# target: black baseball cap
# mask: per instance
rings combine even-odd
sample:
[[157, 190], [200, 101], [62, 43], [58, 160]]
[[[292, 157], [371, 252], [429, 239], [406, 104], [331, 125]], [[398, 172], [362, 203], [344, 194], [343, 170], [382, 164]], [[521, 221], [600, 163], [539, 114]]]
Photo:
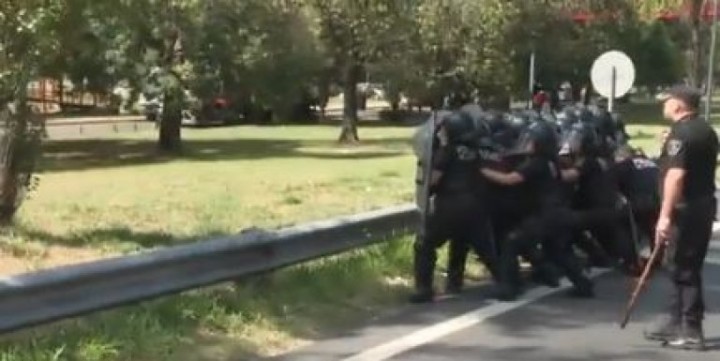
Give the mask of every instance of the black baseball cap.
[[664, 102], [671, 98], [679, 99], [694, 110], [699, 109], [702, 96], [703, 95], [701, 91], [695, 88], [685, 85], [675, 85], [666, 91], [661, 93], [657, 95], [657, 101]]

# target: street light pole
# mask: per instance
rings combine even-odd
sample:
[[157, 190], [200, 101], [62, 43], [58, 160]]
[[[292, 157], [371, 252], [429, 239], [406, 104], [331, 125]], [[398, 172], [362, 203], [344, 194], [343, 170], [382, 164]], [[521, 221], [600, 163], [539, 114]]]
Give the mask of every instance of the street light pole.
[[535, 82], [535, 66], [536, 54], [534, 50], [531, 54], [529, 68], [529, 85], [528, 83], [529, 92], [528, 109], [532, 109], [533, 99], [533, 94]]
[[713, 84], [716, 45], [717, 41], [717, 20], [718, 0], [713, 0], [713, 7], [712, 26], [711, 37], [710, 52], [708, 62], [708, 72], [706, 85], [707, 89], [706, 91], [705, 114], [706, 121], [711, 121], [710, 117], [712, 108]]

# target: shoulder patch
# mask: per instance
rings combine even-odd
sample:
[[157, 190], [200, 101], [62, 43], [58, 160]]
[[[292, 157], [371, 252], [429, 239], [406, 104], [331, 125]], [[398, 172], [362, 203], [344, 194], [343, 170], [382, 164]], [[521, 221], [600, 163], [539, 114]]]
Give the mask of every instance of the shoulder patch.
[[682, 149], [683, 144], [680, 140], [674, 139], [669, 139], [667, 143], [666, 148], [668, 155], [673, 156], [677, 155]]

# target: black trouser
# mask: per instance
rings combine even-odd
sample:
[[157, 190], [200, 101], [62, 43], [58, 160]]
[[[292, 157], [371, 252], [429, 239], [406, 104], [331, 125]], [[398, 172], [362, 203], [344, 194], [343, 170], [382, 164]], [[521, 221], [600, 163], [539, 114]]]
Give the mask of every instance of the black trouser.
[[[529, 217], [527, 210], [521, 202], [507, 202], [503, 199], [499, 199], [492, 204], [493, 209], [491, 221], [495, 240], [501, 240], [495, 244], [498, 254], [502, 254], [508, 234], [522, 225], [523, 220]], [[552, 277], [555, 275], [554, 268], [550, 265], [550, 261], [544, 255], [542, 251], [538, 249], [536, 243], [535, 247], [530, 247], [517, 250], [520, 256], [530, 263], [534, 276], [548, 276]]]
[[491, 236], [488, 214], [474, 195], [470, 194], [458, 194], [454, 195], [438, 195], [435, 200], [435, 210], [428, 220], [424, 237], [417, 237], [415, 244], [415, 277], [416, 287], [419, 292], [432, 292], [433, 275], [437, 258], [437, 249], [450, 240], [450, 246], [448, 270], [448, 281], [451, 285], [460, 286], [463, 278], [468, 249], [472, 248], [481, 258], [490, 272], [495, 273], [497, 258]]
[[637, 228], [637, 237], [649, 243], [642, 245], [652, 249], [654, 246], [655, 228], [660, 208], [659, 200], [655, 197], [651, 195], [646, 196], [637, 196], [631, 199], [630, 200], [632, 211]]
[[612, 207], [607, 206], [592, 209], [580, 210], [574, 211], [575, 227], [578, 230], [587, 230], [596, 238], [607, 254], [617, 259], [632, 263], [636, 260], [636, 253], [628, 227], [625, 226], [627, 222], [621, 222], [621, 219], [627, 219], [629, 215], [625, 217], [619, 211]]
[[684, 320], [691, 323], [698, 323], [703, 320], [705, 307], [703, 297], [702, 270], [712, 231], [712, 226], [716, 211], [716, 201], [713, 196], [706, 199], [686, 203], [682, 208], [677, 210], [673, 224], [673, 236], [665, 253], [665, 268], [673, 285], [673, 291], [670, 304], [670, 313], [675, 321]]
[[566, 208], [557, 208], [544, 210], [527, 218], [514, 230], [510, 232], [503, 246], [500, 262], [500, 280], [504, 285], [514, 288], [520, 287], [520, 280], [518, 256], [524, 254], [533, 256], [537, 255], [538, 246], [542, 244], [545, 256], [562, 269], [567, 277], [576, 285], [587, 281], [582, 272], [582, 267], [579, 261], [568, 245], [573, 224], [573, 215], [571, 210]]

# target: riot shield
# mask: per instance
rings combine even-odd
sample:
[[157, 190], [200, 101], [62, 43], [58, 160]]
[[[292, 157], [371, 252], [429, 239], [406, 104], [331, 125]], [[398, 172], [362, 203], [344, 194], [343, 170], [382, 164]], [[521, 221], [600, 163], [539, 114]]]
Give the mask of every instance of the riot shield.
[[434, 111], [427, 121], [421, 125], [415, 134], [413, 144], [415, 154], [417, 158], [416, 177], [416, 203], [420, 216], [420, 223], [418, 229], [418, 236], [424, 236], [426, 231], [426, 226], [427, 220], [432, 212], [432, 206], [430, 190], [430, 182], [432, 169], [433, 155], [437, 141], [436, 133], [439, 120], [451, 113], [447, 111]]

